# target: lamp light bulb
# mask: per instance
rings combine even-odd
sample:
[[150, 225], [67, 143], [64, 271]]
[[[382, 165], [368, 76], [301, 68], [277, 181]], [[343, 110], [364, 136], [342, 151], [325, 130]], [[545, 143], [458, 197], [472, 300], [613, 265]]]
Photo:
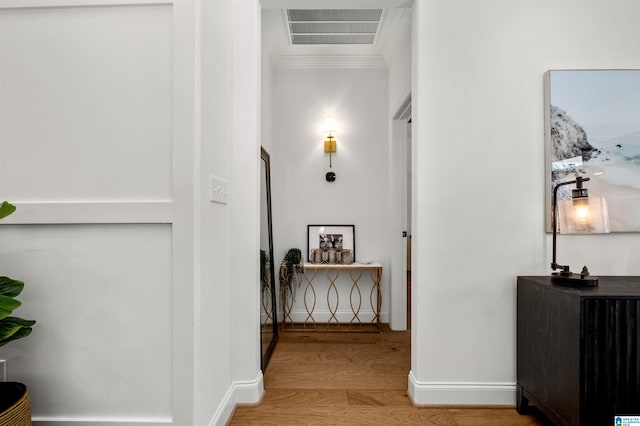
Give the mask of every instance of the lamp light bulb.
[[581, 206], [576, 209], [576, 218], [579, 220], [583, 222], [589, 219], [590, 213], [589, 208], [585, 206]]

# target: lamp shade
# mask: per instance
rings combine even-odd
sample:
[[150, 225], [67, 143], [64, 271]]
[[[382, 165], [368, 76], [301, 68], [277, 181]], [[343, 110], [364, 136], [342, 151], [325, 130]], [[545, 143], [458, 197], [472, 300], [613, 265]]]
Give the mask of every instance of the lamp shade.
[[562, 200], [558, 200], [558, 232], [562, 234], [582, 234], [609, 233], [609, 221], [607, 204], [605, 197], [593, 196], [586, 198], [578, 198]]
[[323, 128], [323, 133], [326, 135], [331, 134], [335, 136], [335, 134], [337, 131], [337, 126], [335, 118], [331, 117], [327, 118], [326, 117]]

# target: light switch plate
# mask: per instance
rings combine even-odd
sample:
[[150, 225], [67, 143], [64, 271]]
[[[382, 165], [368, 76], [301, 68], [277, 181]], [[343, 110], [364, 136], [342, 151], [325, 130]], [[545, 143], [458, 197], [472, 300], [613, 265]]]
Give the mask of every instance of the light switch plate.
[[211, 202], [223, 204], [227, 204], [229, 196], [227, 182], [225, 179], [212, 175], [211, 176], [211, 194], [210, 198]]

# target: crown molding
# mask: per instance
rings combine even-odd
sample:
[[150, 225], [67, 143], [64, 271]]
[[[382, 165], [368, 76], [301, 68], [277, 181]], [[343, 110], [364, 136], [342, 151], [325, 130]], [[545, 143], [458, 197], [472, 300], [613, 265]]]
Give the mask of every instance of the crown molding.
[[261, 7], [264, 9], [270, 8], [283, 9], [310, 9], [347, 8], [361, 9], [372, 8], [410, 7], [412, 6], [414, 0], [261, 0]]
[[75, 7], [110, 6], [150, 5], [168, 5], [172, 4], [174, 0], [0, 0], [0, 9], [11, 9], [18, 8], [22, 9], [33, 8]]
[[351, 69], [376, 68], [381, 69], [386, 68], [386, 64], [382, 55], [325, 55], [321, 56], [311, 55], [282, 55], [278, 57], [276, 67], [283, 69], [310, 69], [314, 68], [329, 69]]

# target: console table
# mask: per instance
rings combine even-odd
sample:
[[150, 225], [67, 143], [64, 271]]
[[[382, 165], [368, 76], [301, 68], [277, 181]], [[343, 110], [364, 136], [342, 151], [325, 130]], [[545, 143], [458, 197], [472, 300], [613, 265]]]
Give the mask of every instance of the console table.
[[581, 289], [552, 285], [549, 277], [520, 276], [517, 280], [517, 410], [523, 415], [530, 401], [558, 425], [590, 426], [613, 425], [615, 415], [640, 416], [640, 277], [599, 277], [599, 287]]
[[[311, 330], [326, 331], [369, 331], [382, 332], [380, 313], [382, 301], [380, 286], [383, 267], [378, 263], [361, 264], [357, 263], [348, 265], [336, 264], [317, 264], [308, 262], [303, 264], [302, 282], [296, 297], [302, 297], [306, 313], [304, 321], [295, 322], [291, 315], [293, 304], [292, 296], [285, 293], [283, 297], [284, 317], [284, 330], [295, 331], [307, 331]], [[337, 316], [340, 299], [336, 281], [340, 275], [347, 276], [351, 282], [349, 297], [350, 312], [351, 318], [348, 322], [340, 322]], [[314, 316], [318, 299], [314, 282], [317, 275], [324, 275], [328, 281], [326, 300], [329, 316], [328, 321], [318, 322]], [[374, 318], [370, 321], [366, 321], [361, 318], [361, 310], [364, 296], [368, 298]], [[369, 276], [368, 285], [360, 280], [365, 276]]]

